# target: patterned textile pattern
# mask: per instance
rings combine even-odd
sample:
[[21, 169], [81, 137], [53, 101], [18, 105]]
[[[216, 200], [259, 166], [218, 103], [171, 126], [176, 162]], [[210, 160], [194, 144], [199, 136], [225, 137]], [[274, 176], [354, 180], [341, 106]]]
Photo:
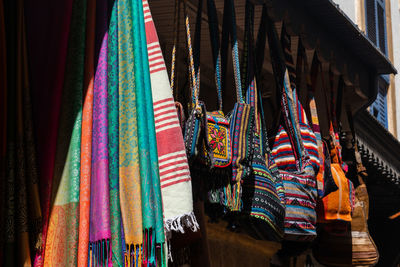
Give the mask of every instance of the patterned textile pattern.
[[229, 121], [225, 117], [222, 111], [215, 111], [213, 112], [207, 112], [207, 123], [208, 141], [212, 154], [213, 166], [222, 168], [230, 165], [232, 161], [231, 148], [231, 141], [230, 136]]
[[[60, 120], [60, 128], [58, 140], [55, 174], [53, 181], [53, 193], [54, 205], [50, 217], [48, 233], [46, 241], [46, 246], [44, 262], [44, 266], [73, 266], [77, 264], [78, 250], [78, 240], [79, 204], [81, 136], [82, 114], [82, 97], [84, 66], [84, 46], [85, 32], [86, 10], [86, 0], [74, 1], [71, 23], [71, 29], [69, 41], [65, 80], [62, 99], [62, 108]], [[67, 152], [66, 159], [62, 154]], [[65, 140], [70, 140], [70, 142], [65, 142]]]
[[[111, 238], [110, 219], [109, 179], [108, 172], [108, 131], [107, 108], [107, 57], [108, 45], [107, 20], [103, 19], [96, 27], [98, 31], [104, 33], [99, 54], [94, 82], [93, 99], [93, 121], [92, 152], [92, 165], [90, 209], [90, 230], [89, 234], [90, 246], [90, 259], [96, 264], [111, 264], [111, 253], [109, 243]], [[97, 1], [97, 11], [100, 11], [98, 16], [105, 17], [101, 14], [107, 14], [107, 1]], [[98, 246], [100, 250], [98, 254], [94, 254], [94, 246]]]
[[141, 187], [139, 167], [139, 160], [137, 126], [136, 95], [135, 88], [135, 79], [133, 54], [132, 5], [130, 0], [118, 0], [118, 63], [119, 111], [119, 168], [120, 182], [119, 186], [120, 192], [121, 210], [124, 233], [124, 238], [127, 248], [126, 262], [130, 267], [133, 263], [129, 254], [133, 254], [135, 259], [138, 257], [138, 262], [142, 262], [141, 253], [140, 254], [143, 240], [142, 216]]
[[165, 65], [157, 34], [147, 0], [143, 0], [143, 5], [145, 24], [151, 85], [156, 132], [158, 159], [162, 198], [164, 211], [164, 225], [168, 236], [171, 231], [177, 231], [184, 232], [184, 227], [190, 228], [194, 231], [197, 231], [199, 227], [193, 212], [191, 179], [183, 139], [182, 133], [177, 115]]
[[[282, 125], [281, 125], [275, 138], [272, 154], [274, 158], [276, 163], [280, 169], [289, 171], [296, 170], [296, 164], [288, 134], [287, 133]], [[304, 144], [304, 146], [310, 158], [311, 163], [314, 169], [317, 174], [319, 169], [320, 164], [318, 148], [316, 136], [310, 127], [307, 119], [306, 114], [299, 100], [296, 98], [297, 104], [297, 116], [299, 117], [300, 129], [300, 134]]]
[[108, 140], [109, 162], [110, 211], [111, 243], [113, 266], [124, 266], [124, 259], [122, 249], [121, 212], [119, 186], [119, 119], [118, 100], [118, 18], [117, 1], [115, 1], [112, 10], [109, 27], [108, 50]]
[[96, 0], [88, 0], [86, 30], [87, 28], [86, 37], [85, 58], [84, 87], [85, 95], [82, 114], [81, 154], [81, 170], [80, 191], [79, 214], [79, 232], [78, 255], [78, 267], [85, 267], [88, 265], [89, 237], [90, 202], [91, 167], [92, 159], [92, 141], [93, 97], [94, 73], [94, 58], [95, 20]]

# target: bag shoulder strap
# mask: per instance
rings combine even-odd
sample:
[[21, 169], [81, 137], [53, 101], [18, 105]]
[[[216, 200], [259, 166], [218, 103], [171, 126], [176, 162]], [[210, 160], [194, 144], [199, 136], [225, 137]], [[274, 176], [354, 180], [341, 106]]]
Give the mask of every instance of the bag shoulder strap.
[[234, 4], [234, 0], [225, 0], [224, 3], [223, 26], [222, 32], [221, 55], [221, 70], [222, 78], [222, 88], [224, 91], [226, 86], [225, 84], [227, 65], [227, 53], [230, 39], [232, 59], [236, 92], [236, 98], [238, 103], [244, 103], [241, 80], [239, 57], [238, 44], [236, 26], [236, 17]]
[[354, 148], [356, 165], [358, 179], [360, 184], [365, 184], [365, 182], [362, 177], [367, 177], [368, 175], [366, 169], [363, 164], [361, 159], [361, 155], [358, 149], [357, 139], [354, 126], [352, 113], [349, 107], [347, 109], [347, 116], [351, 131], [352, 135], [352, 143]]

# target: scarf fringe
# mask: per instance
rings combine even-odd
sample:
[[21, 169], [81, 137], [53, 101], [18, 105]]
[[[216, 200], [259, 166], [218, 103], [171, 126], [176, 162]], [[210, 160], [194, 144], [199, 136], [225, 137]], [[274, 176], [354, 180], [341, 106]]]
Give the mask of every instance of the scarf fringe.
[[157, 243], [156, 239], [156, 235], [152, 229], [145, 229], [144, 233], [142, 257], [142, 266], [152, 267], [154, 266], [158, 266], [165, 267], [166, 265], [165, 250], [165, 246], [164, 242], [162, 243]]
[[138, 267], [142, 265], [142, 259], [143, 249], [143, 245], [141, 244], [128, 244], [127, 243], [124, 258], [125, 256], [125, 262], [124, 266], [127, 267]]
[[192, 210], [190, 213], [188, 213], [174, 217], [175, 218], [165, 220], [164, 226], [168, 236], [168, 238], [172, 231], [183, 233], [185, 233], [185, 228], [189, 228], [190, 229], [194, 232], [198, 231], [199, 229], [200, 228], [194, 213]]
[[89, 242], [88, 265], [89, 267], [106, 266], [112, 266], [112, 257], [111, 240], [109, 239], [104, 239], [97, 241], [93, 242]]

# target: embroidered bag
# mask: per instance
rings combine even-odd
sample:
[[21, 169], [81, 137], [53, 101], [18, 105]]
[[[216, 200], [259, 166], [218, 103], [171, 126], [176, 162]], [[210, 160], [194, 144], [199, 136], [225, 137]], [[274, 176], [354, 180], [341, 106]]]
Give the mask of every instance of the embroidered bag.
[[[253, 51], [254, 6], [250, 1], [246, 1], [245, 32], [245, 60], [243, 64], [246, 66], [244, 83], [247, 88], [246, 102], [255, 108], [255, 124], [252, 144], [254, 148], [252, 163], [252, 175], [245, 178], [243, 184], [243, 212], [249, 216], [250, 223], [247, 223], [250, 229], [250, 233], [260, 239], [279, 241], [283, 238], [283, 226], [285, 214], [283, 184], [280, 176], [278, 172], [269, 169], [269, 164], [273, 164], [269, 159], [270, 152], [268, 144], [261, 95], [256, 83], [255, 62]], [[262, 19], [258, 37], [258, 45], [265, 47], [265, 38], [261, 35], [265, 35], [265, 25], [266, 7], [264, 7]], [[257, 67], [259, 72], [262, 67], [262, 60]], [[260, 58], [264, 58], [263, 55], [256, 55]]]
[[[284, 228], [285, 226], [285, 240], [310, 241], [316, 237], [316, 200], [317, 196], [316, 179], [316, 171], [311, 163], [309, 154], [305, 148], [303, 139], [301, 135], [297, 106], [299, 102], [297, 98], [295, 86], [295, 74], [292, 56], [290, 53], [290, 38], [283, 30], [282, 39], [282, 45], [285, 50], [285, 56], [279, 43], [277, 33], [271, 21], [268, 25], [268, 37], [275, 76], [277, 80], [276, 84], [281, 93], [281, 98], [282, 118], [283, 124], [280, 132], [277, 137], [282, 136], [282, 131], [285, 130], [291, 145], [287, 149], [293, 154], [295, 161], [295, 167], [286, 168], [278, 163], [283, 154], [276, 154], [277, 149], [276, 146], [281, 144], [274, 144], [275, 153], [271, 153], [277, 161], [279, 171], [282, 176], [285, 192], [285, 198], [286, 210]], [[284, 64], [286, 58], [286, 65]]]
[[[222, 29], [221, 58], [221, 77], [222, 89], [225, 89], [226, 68], [228, 47], [230, 42], [232, 57], [236, 95], [236, 102], [233, 109], [228, 116], [229, 120], [231, 140], [232, 140], [232, 173], [231, 180], [223, 189], [221, 202], [229, 211], [240, 211], [242, 208], [241, 201], [242, 187], [243, 179], [251, 174], [251, 160], [253, 152], [251, 147], [254, 123], [254, 108], [250, 105], [245, 103], [242, 91], [241, 78], [239, 66], [239, 61], [238, 44], [236, 32], [236, 22], [234, 4], [233, 0], [226, 0], [224, 6], [223, 25]], [[212, 1], [208, 1], [210, 20], [210, 26], [214, 25], [218, 25], [216, 21], [217, 17], [215, 7]]]

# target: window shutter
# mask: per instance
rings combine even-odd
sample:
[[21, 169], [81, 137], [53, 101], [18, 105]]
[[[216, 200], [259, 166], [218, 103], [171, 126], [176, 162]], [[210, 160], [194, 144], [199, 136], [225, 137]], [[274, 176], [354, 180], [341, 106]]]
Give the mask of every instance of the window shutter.
[[365, 0], [366, 18], [366, 22], [367, 36], [376, 46], [377, 44], [377, 36], [376, 17], [376, 0]]
[[386, 128], [388, 128], [387, 107], [387, 91], [388, 85], [385, 80], [380, 79], [379, 82], [379, 88], [377, 97], [373, 104], [371, 105], [370, 110], [371, 114]]
[[386, 48], [386, 26], [385, 28], [386, 22], [385, 9], [384, 2], [382, 3], [381, 4], [378, 0], [377, 7], [377, 20], [378, 26], [377, 24], [378, 32], [378, 38], [379, 42], [378, 45], [383, 54], [387, 55]]

